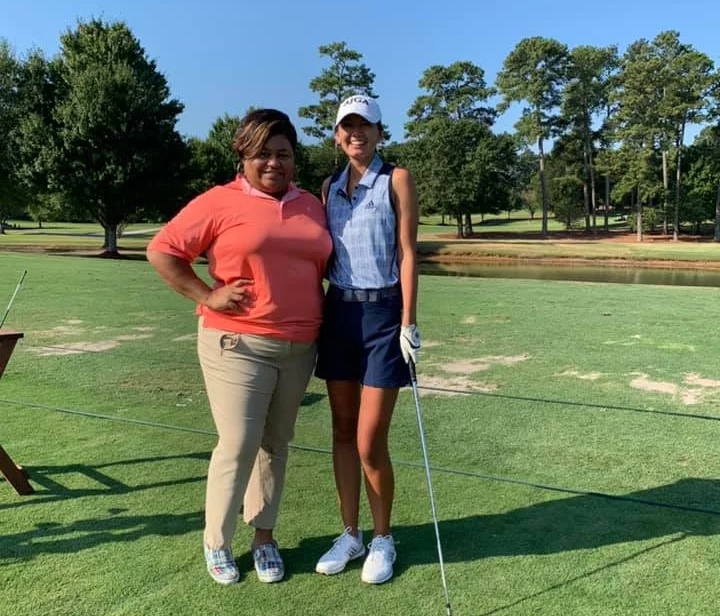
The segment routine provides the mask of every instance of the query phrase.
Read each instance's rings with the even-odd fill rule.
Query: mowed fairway
[[[717,289],[486,279],[422,277],[419,305],[420,327],[424,344],[418,377],[451,600],[455,615],[705,615],[717,613],[720,594],[720,332],[716,326],[720,295]],[[0,615],[38,614],[83,616],[233,614],[265,616],[443,615],[445,608],[412,395],[401,391],[390,438],[397,471],[394,528],[399,553],[394,580],[376,588],[361,583],[359,562],[333,578],[314,574],[314,562],[340,531],[331,467],[329,410],[322,382],[313,379],[300,413],[277,536],[289,571],[284,583],[266,586],[256,581],[248,551],[250,534],[241,524],[233,546],[242,572],[241,583],[223,589],[207,577],[201,553],[205,472],[214,437],[194,348],[193,306],[167,289],[146,263],[27,254],[0,254],[0,308],[3,313],[23,269],[29,271],[5,326],[25,333],[0,382],[0,445],[29,471],[36,493],[22,498],[0,481]],[[369,532],[369,515],[363,503],[362,526]]]

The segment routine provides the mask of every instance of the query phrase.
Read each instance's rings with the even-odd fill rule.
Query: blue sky
[[[376,75],[375,90],[394,140],[402,139],[406,113],[419,92],[417,84],[423,70],[434,64],[446,65],[458,60],[470,60],[484,69],[491,84],[505,57],[520,39],[530,36],[553,37],[572,47],[580,44],[625,46],[639,38],[651,38],[664,29],[678,29],[682,40],[709,55],[720,67],[720,38],[716,32],[720,17],[720,3],[716,0],[687,0],[682,4],[665,0],[610,0],[591,2],[509,0],[491,3],[474,0],[444,0],[435,4],[404,0],[366,0],[356,3],[327,0],[276,0],[272,2],[211,0],[126,0],[122,3],[96,0],[52,0],[14,1],[0,0],[0,36],[7,39],[19,55],[36,46],[51,56],[57,52],[59,35],[79,19],[125,20],[168,80],[173,95],[186,105],[177,126],[182,134],[205,137],[213,121],[223,113],[242,114],[249,105],[275,107],[285,111],[302,127],[296,109],[316,101],[307,84],[325,66],[316,49],[321,45],[341,40],[364,55],[364,61]],[[497,130],[511,130],[519,109],[513,108],[498,120]]]

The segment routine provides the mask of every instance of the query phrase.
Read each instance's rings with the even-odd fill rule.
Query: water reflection
[[[432,263],[422,262],[420,266],[420,274],[437,275],[524,279],[538,279],[612,283],[720,287],[720,271],[706,271],[683,269],[668,269],[574,265],[563,266],[549,265],[508,264],[464,263]]]

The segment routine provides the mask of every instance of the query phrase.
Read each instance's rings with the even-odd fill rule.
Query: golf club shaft
[[[444,591],[447,616],[452,616],[452,609],[450,603],[445,573],[444,562],[442,551],[433,490],[431,480],[430,468],[427,451],[421,414],[417,384],[416,369],[412,359],[409,363],[411,386],[412,386],[422,450],[424,459],[424,464],[435,533],[442,581]]]
[[[0,322],[0,327],[1,329],[10,311],[11,307],[23,281],[27,273],[27,270],[24,270],[21,276],[19,281],[16,286],[15,290],[11,298],[1,321]]]

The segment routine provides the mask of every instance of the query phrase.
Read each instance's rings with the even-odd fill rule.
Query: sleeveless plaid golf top
[[[396,217],[392,202],[391,183],[392,166],[386,163],[376,154],[371,163],[351,195],[346,195],[349,167],[332,177],[328,187],[326,205],[328,224],[333,244],[333,252],[328,269],[328,279],[332,285],[345,289],[378,289],[396,285],[399,280],[396,239]]]

